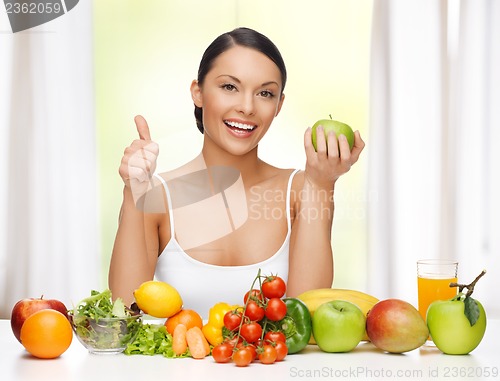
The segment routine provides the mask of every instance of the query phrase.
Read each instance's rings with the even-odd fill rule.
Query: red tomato
[[[271,298],[268,302],[265,311],[265,315],[269,320],[274,321],[278,321],[282,319],[286,316],[287,308],[285,303],[282,299],[278,298]]]
[[[286,285],[285,281],[281,278],[277,276],[269,276],[262,282],[262,292],[266,298],[270,299],[273,298],[280,298],[284,296],[286,291]]]
[[[261,363],[266,364],[272,364],[276,361],[277,357],[277,352],[275,348],[271,345],[269,344],[265,344],[259,354],[259,359]]]
[[[235,337],[230,338],[226,338],[224,342],[225,343],[227,343],[234,347],[236,346],[243,341],[243,338],[236,335],[233,336]]]
[[[267,333],[266,331],[264,338],[266,341],[273,342],[277,342],[279,341],[286,342],[286,337],[284,333],[279,331],[268,331]]]
[[[227,343],[223,343],[216,346],[212,349],[212,355],[214,359],[217,363],[226,363],[230,361],[233,353],[233,347],[231,344]]]
[[[240,349],[245,348],[251,351],[253,358],[254,361],[257,357],[258,356],[256,347],[254,344],[244,343],[242,342],[237,345],[237,348]]]
[[[240,333],[241,336],[249,343],[253,343],[259,339],[261,337],[262,333],[262,327],[256,322],[252,322],[248,323],[244,323],[241,328]]]
[[[241,313],[233,310],[229,311],[225,314],[223,319],[224,325],[228,330],[232,331],[238,328],[240,325],[242,318]]]
[[[265,299],[263,294],[262,293],[259,289],[252,289],[252,290],[247,292],[244,297],[244,303],[245,305],[247,301],[250,296],[251,301],[252,300],[256,300],[257,301],[264,302]]]
[[[286,343],[283,341],[276,341],[274,347],[276,349],[277,355],[276,361],[281,361],[285,358],[288,353],[288,349]]]
[[[259,348],[263,346],[264,342],[265,341],[260,338],[253,343],[256,347],[257,348]]]
[[[243,348],[241,349],[237,349],[233,354],[232,358],[237,367],[244,367],[249,365],[253,360],[253,356],[251,350],[247,348]]]
[[[252,321],[259,321],[263,319],[265,315],[265,311],[263,307],[259,306],[259,304],[253,300],[249,300],[247,303],[246,308],[244,314],[246,316]]]

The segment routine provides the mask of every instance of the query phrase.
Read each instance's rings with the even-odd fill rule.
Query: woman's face
[[[191,88],[194,103],[199,107],[203,108],[203,121],[205,132],[205,139],[210,139],[221,148],[234,155],[242,155],[254,149],[269,128],[275,116],[279,113],[284,97],[281,93],[282,89],[281,74],[275,63],[262,53],[250,48],[239,46],[234,46],[220,55],[216,58],[201,87],[195,80]]]

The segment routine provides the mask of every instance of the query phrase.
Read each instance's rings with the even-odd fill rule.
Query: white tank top
[[[253,264],[237,266],[223,266],[208,264],[195,259],[190,256],[184,251],[175,238],[175,233],[172,204],[168,187],[164,179],[160,176],[156,175],[163,185],[166,193],[168,205],[170,222],[170,240],[158,258],[155,273],[155,279],[166,282],[178,290],[183,300],[183,308],[196,310],[204,319],[208,318],[209,309],[218,302],[225,302],[231,304],[243,304],[243,297],[250,288],[253,280],[261,268],[261,275],[277,274],[287,282],[288,278],[289,256],[289,246],[291,230],[290,207],[290,193],[293,177],[299,170],[292,171],[288,181],[286,199],[287,233],[284,241],[278,251],[266,260]]]

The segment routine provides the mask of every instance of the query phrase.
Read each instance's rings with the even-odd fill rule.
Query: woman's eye
[[[221,87],[225,90],[229,91],[233,91],[237,89],[236,88],[234,85],[230,84],[223,84]]]
[[[260,96],[267,98],[272,98],[274,95],[271,91],[265,90],[260,92]]]

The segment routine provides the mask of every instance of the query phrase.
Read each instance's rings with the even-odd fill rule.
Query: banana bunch
[[[342,300],[350,302],[358,306],[366,317],[369,310],[380,300],[373,296],[360,291],[346,289],[330,288],[322,288],[307,291],[297,296],[297,298],[304,302],[308,308],[312,316],[319,306],[324,303],[335,300]],[[310,344],[315,344],[314,338],[311,336]],[[363,340],[368,340],[366,332]]]

